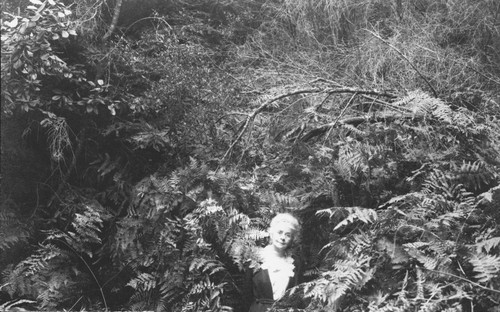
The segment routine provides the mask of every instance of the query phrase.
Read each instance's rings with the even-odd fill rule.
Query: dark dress
[[[259,269],[255,271],[252,268],[246,267],[246,279],[244,299],[244,312],[265,312],[274,304],[273,295],[273,290],[268,271],[267,269]],[[297,261],[294,260],[295,269],[294,270],[294,276],[289,278],[287,289],[297,285],[298,283],[298,268]]]

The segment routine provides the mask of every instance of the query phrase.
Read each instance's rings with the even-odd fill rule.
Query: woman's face
[[[270,229],[270,237],[271,243],[277,251],[283,251],[289,247],[293,239],[293,231],[291,227],[287,224],[283,223],[277,223],[274,227]]]

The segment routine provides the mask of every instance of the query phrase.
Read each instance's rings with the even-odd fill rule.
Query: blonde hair
[[[296,217],[289,213],[279,213],[271,220],[269,228],[269,232],[272,232],[275,227],[279,224],[284,224],[288,225],[292,229],[293,235],[293,241],[294,243],[297,239],[300,232],[300,225],[298,220]]]

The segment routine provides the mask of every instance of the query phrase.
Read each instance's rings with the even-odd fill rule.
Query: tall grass
[[[337,0],[286,0],[279,3],[268,1],[268,19],[239,52],[238,56],[263,60],[269,63],[269,71],[277,75],[284,74],[290,78],[290,72],[299,73],[305,78],[320,76],[336,79],[342,83],[403,90],[423,89],[428,91],[430,84],[442,97],[458,90],[473,90],[494,91],[500,88],[500,3],[493,0],[480,1],[466,0],[462,1],[398,0],[389,1],[375,0],[357,0],[353,1]]]

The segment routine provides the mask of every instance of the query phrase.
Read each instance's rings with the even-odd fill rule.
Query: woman
[[[296,240],[299,232],[299,222],[295,217],[287,213],[283,213],[275,216],[272,220],[269,228],[270,244],[261,250],[257,263],[253,268],[247,268],[247,284],[245,297],[246,307],[250,306],[248,312],[263,312],[268,310],[272,306],[274,302],[282,297],[287,289],[298,284],[298,267],[297,263],[292,256],[290,250],[293,244]]]

